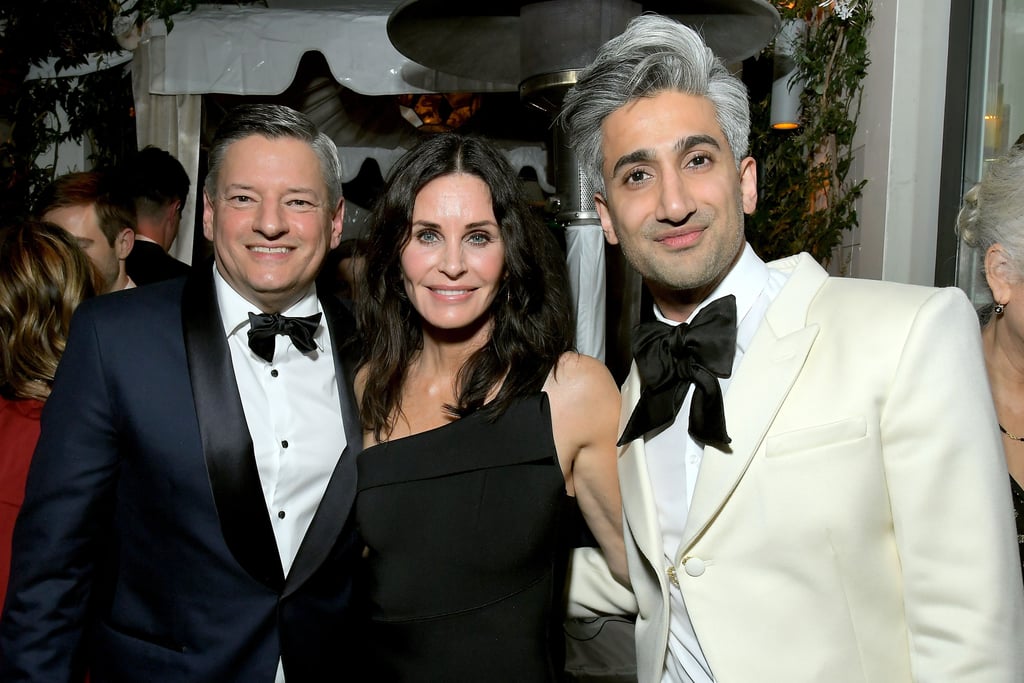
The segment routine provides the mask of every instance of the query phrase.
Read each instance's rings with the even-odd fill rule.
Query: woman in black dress
[[[499,150],[483,140],[447,133],[426,140],[399,161],[378,204],[366,252],[365,280],[358,308],[366,358],[355,380],[367,445],[359,459],[357,518],[365,540],[370,617],[365,652],[367,669],[380,681],[551,681],[559,676],[566,560],[577,505],[615,574],[626,581],[615,449],[620,400],[613,379],[600,361],[573,352],[574,325],[564,261],[553,239],[525,205],[514,172]]]

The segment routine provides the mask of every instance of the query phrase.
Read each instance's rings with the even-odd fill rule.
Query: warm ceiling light
[[[397,96],[401,115],[411,124],[424,132],[443,132],[457,129],[462,125],[479,109],[482,99],[478,93],[429,93],[416,95],[412,94]]]
[[[792,130],[799,127],[801,114],[801,99],[804,89],[804,83],[799,74],[799,69],[794,55],[798,52],[806,30],[806,23],[800,19],[790,19],[785,21],[775,40],[773,75],[770,109],[770,125],[777,130]]]

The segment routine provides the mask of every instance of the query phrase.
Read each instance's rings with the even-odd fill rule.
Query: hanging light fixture
[[[804,90],[804,81],[799,77],[795,55],[800,43],[803,39],[806,29],[806,22],[801,19],[790,19],[785,21],[775,39],[773,79],[770,114],[771,127],[777,130],[792,130],[799,127],[801,111],[800,100]]]

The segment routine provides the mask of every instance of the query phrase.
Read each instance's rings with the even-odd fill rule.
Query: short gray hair
[[[237,106],[230,110],[217,129],[209,153],[209,166],[204,188],[209,197],[214,197],[219,173],[229,145],[255,134],[270,139],[293,138],[303,141],[310,145],[320,162],[322,174],[328,191],[328,202],[332,211],[342,198],[342,171],[336,145],[330,137],[319,130],[313,122],[303,114],[286,106],[269,104],[247,104]]]
[[[997,243],[1001,245],[1013,269],[1020,277],[1024,278],[1024,145],[1014,145],[1006,155],[991,162],[984,173],[983,179],[968,191],[957,219],[956,231],[965,244],[976,249],[982,260],[990,247]],[[983,286],[988,289],[987,282],[982,278]]]
[[[699,34],[691,28],[660,15],[648,14],[633,18],[623,33],[603,44],[594,62],[580,73],[575,86],[567,93],[560,119],[580,160],[583,171],[599,191],[604,192],[601,126],[605,118],[630,102],[642,97],[650,97],[666,91],[674,91],[705,97],[714,104],[717,120],[733,153],[737,166],[747,154],[750,128],[750,112],[746,87],[707,46]]]

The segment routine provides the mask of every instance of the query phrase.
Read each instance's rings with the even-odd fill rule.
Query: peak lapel
[[[738,425],[730,430],[733,439],[729,452],[707,446],[705,450],[687,520],[681,551],[685,551],[710,524],[741,478],[798,375],[817,333],[816,325],[779,339],[766,327],[762,327],[746,355],[726,396],[725,407],[728,425]]]
[[[662,540],[658,520],[657,510],[646,461],[644,438],[640,437],[620,447],[618,466],[623,509],[634,541],[652,566],[659,567],[663,564]],[[622,403],[619,429],[621,433],[638,401],[641,393],[639,375],[634,364],[621,389]]]
[[[347,446],[340,455],[322,499],[312,520],[287,577],[284,595],[290,594],[305,582],[321,565],[338,540],[350,515],[356,493],[356,456],[362,449],[362,432],[352,387],[360,352],[354,341],[355,321],[346,308],[333,298],[324,296],[321,301],[325,322],[330,333],[335,356],[335,367]]]
[[[213,494],[225,541],[239,564],[255,579],[275,591],[280,591],[284,584],[283,571],[260,481],[251,440],[240,398],[213,284],[212,265],[208,262],[193,269],[185,286],[182,303],[182,320],[186,354],[199,428]]]
[[[707,447],[704,453],[680,551],[684,554],[711,523],[742,477],[800,372],[818,333],[818,325],[806,325],[807,311],[814,297],[827,280],[827,273],[805,253],[769,264],[769,267],[790,272],[789,280],[770,307],[739,367],[725,398],[726,417],[733,440],[728,451]]]

